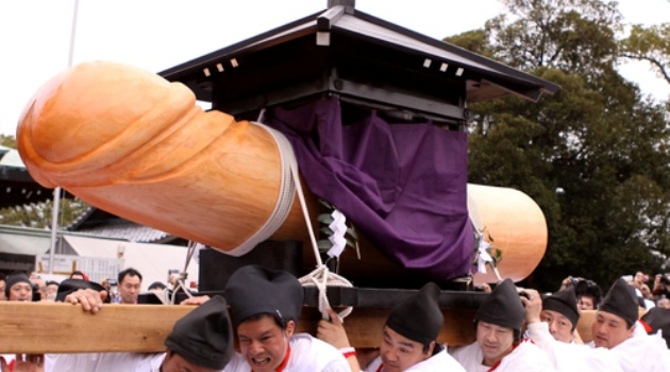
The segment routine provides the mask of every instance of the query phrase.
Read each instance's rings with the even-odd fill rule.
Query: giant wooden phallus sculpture
[[[205,112],[195,104],[194,94],[181,83],[170,83],[157,75],[129,66],[103,62],[82,63],[61,73],[39,89],[24,110],[17,131],[18,150],[32,177],[46,188],[60,186],[89,203],[124,218],[202,243],[229,253],[248,240],[262,227],[275,208],[282,181],[280,153],[273,137],[262,127],[215,110]],[[357,267],[384,275],[393,275],[394,267],[418,270],[435,279],[447,279],[469,273],[477,246],[464,199],[457,205],[441,205],[425,200],[417,208],[400,211],[396,204],[385,202],[378,213],[358,220],[351,218],[363,237],[362,258]],[[499,268],[503,276],[521,280],[534,269],[544,253],[547,236],[546,225],[541,211],[531,199],[516,190],[471,185],[467,191],[466,175],[460,174],[454,192],[464,195],[469,192],[478,208],[478,228],[495,238],[495,245],[503,251],[503,260]],[[299,203],[293,202],[280,227],[270,235],[272,239],[306,240],[307,230]],[[427,174],[417,174],[416,178],[401,185],[389,183],[378,187],[388,194],[400,195],[413,187],[438,188],[443,180]],[[313,191],[333,203],[339,196],[322,195],[329,189],[328,178],[316,176],[321,185],[308,182],[305,187],[312,216],[316,213]],[[398,219],[401,211],[407,216],[400,228],[383,231],[369,224]],[[270,112],[270,122],[283,123],[290,120],[290,110]],[[311,118],[324,116],[321,109],[339,104],[327,101],[310,108]],[[450,213],[428,223],[416,216],[433,214],[433,209]],[[464,133],[450,134],[443,130],[429,133],[433,136],[459,136],[459,143],[464,144]],[[429,248],[441,245],[460,245],[455,253]],[[459,220],[447,232],[444,236],[440,230],[445,221],[453,222],[454,216]],[[413,243],[416,236],[425,236],[430,243]],[[419,259],[407,258],[414,249],[422,255]],[[481,282],[495,280],[490,276],[477,276]],[[407,172],[403,159],[396,172]],[[459,169],[467,169],[464,157],[460,162]],[[391,146],[384,151],[405,152]],[[350,174],[345,171],[338,178],[337,183]],[[423,225],[434,230],[422,234]],[[354,261],[352,253],[342,260]],[[373,183],[369,177],[358,183]],[[415,234],[406,240],[403,234]],[[374,169],[385,166],[381,161]],[[363,165],[366,159],[356,159]]]

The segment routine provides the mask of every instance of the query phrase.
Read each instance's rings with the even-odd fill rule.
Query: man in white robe
[[[610,351],[604,348],[594,349],[582,344],[564,342],[556,338],[555,334],[550,332],[549,323],[541,320],[541,314],[545,311],[542,305],[547,305],[551,308],[574,318],[572,309],[576,310],[576,301],[570,301],[576,296],[562,295],[557,297],[566,300],[558,303],[555,296],[553,300],[546,298],[542,301],[538,292],[531,289],[523,290],[529,296],[522,298],[526,311],[527,333],[529,339],[546,352],[553,366],[560,372],[619,372],[623,371]],[[566,291],[573,291],[569,287]]]
[[[604,347],[610,349],[613,357],[625,372],[641,371],[652,372],[670,371],[670,355],[664,341],[658,335],[650,336],[643,332],[636,332],[639,314],[637,298],[633,288],[622,279],[618,279],[611,287],[597,312],[592,328],[593,341],[589,346],[596,347]]]
[[[383,329],[383,339],[379,349],[379,355],[370,362],[366,363],[365,372],[417,372],[421,371],[426,372],[465,372],[462,366],[451,357],[446,351],[446,347],[436,341],[444,324],[444,318],[439,305],[440,288],[435,283],[427,283],[416,294],[394,308],[389,316]],[[316,336],[337,347],[343,349],[351,349],[346,332],[336,313],[331,311],[331,321],[321,320]],[[350,363],[353,371],[359,371],[360,367],[355,358]]]
[[[525,314],[519,293],[511,280],[507,279],[497,285],[493,291],[483,302],[475,315],[476,330],[476,340],[473,344],[453,350],[449,350],[453,357],[469,372],[540,372],[555,371],[546,354],[538,347],[528,340],[521,338]]]
[[[293,334],[303,306],[303,289],[297,278],[285,271],[271,270],[255,265],[248,265],[239,269],[230,277],[225,289],[225,295],[230,304],[232,321],[236,331],[239,349],[225,369],[226,372],[300,372],[347,372],[352,371],[344,355],[332,346],[306,333]]]

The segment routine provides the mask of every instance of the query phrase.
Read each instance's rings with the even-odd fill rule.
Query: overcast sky
[[[106,60],[131,64],[155,72],[160,71],[326,8],[328,0],[246,0],[240,1],[202,0],[79,0],[72,63],[95,60]],[[51,77],[68,66],[69,60],[75,0],[1,0],[0,5],[0,134],[14,134],[20,113],[34,92]],[[504,10],[498,0],[411,0],[356,0],[356,9],[438,39],[483,26],[484,22]],[[620,8],[627,22],[653,24],[670,22],[670,2],[666,0],[619,0]],[[625,76],[638,82],[643,91],[664,99],[670,94],[670,85],[653,74],[646,65],[632,64],[621,69]]]

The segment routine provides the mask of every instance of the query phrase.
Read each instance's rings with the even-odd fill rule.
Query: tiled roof
[[[104,224],[98,224],[94,226],[80,228],[75,231],[80,233],[116,239],[121,239],[128,240],[132,242],[151,243],[162,243],[174,239],[173,236],[165,232],[148,227],[139,225],[130,221],[122,219],[107,220]]]

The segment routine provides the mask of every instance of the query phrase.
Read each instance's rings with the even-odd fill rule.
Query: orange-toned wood
[[[159,352],[164,350],[164,339],[170,332],[175,322],[194,308],[190,306],[170,305],[105,305],[99,313],[94,314],[83,312],[80,306],[60,303],[36,303],[0,302],[0,354],[25,353],[122,352]],[[377,348],[382,340],[382,329],[390,312],[388,309],[368,309],[356,309],[344,320],[351,344],[359,348]],[[443,312],[445,317],[445,325],[438,339],[451,345],[462,345],[474,341],[474,329],[472,325],[473,311],[450,310]],[[317,310],[312,308],[305,308],[296,331],[315,334],[317,324],[321,317]]]
[[[195,95],[181,83],[171,83],[156,74],[126,65],[101,62],[80,64],[65,71],[43,86],[30,100],[20,120],[17,132],[18,149],[27,168],[35,180],[45,187],[60,186],[92,205],[141,224],[149,226],[226,251],[235,248],[260,228],[275,207],[280,183],[280,159],[276,143],[265,130],[246,121],[237,122],[229,115],[216,111],[205,112],[195,104]],[[271,238],[278,240],[305,237],[307,232],[297,199],[285,223]]]
[[[98,314],[85,313],[78,305],[45,302],[35,303],[9,302],[4,301],[0,303],[0,354],[27,353],[114,352],[118,351],[159,352],[164,350],[164,340],[177,320],[194,308],[190,306],[168,305],[105,305]]]
[[[537,204],[527,195],[517,190],[506,188],[468,184],[468,192],[476,207],[474,211],[471,205],[471,213],[478,214],[480,228],[495,241],[490,243],[502,251],[502,260],[498,266],[498,270],[503,278],[510,278],[514,281],[520,281],[527,277],[537,266],[545,253],[548,239],[548,232],[546,223],[543,213]],[[487,274],[476,274],[474,278],[475,284],[497,282],[491,269],[487,268]]]

